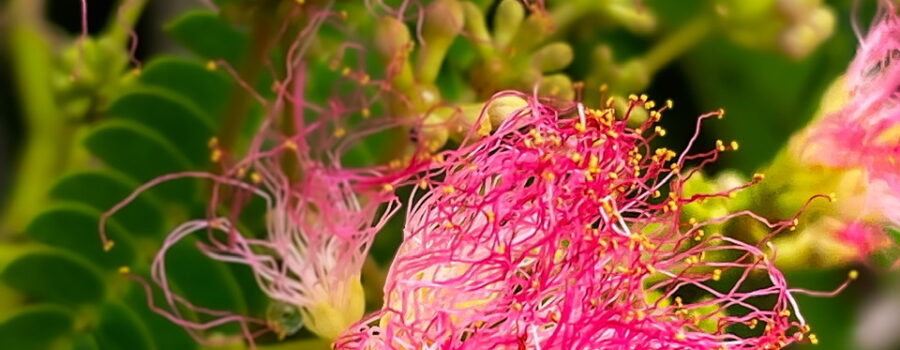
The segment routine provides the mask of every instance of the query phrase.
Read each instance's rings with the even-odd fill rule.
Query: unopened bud
[[[568,43],[562,42],[554,42],[543,47],[534,53],[532,60],[533,66],[542,72],[551,72],[561,70],[571,63],[574,55],[572,47]]]

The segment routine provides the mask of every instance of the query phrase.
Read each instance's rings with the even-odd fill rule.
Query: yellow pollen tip
[[[206,62],[205,68],[210,71],[216,71],[218,67],[217,63],[214,61],[211,60]]]
[[[344,128],[340,128],[335,129],[334,134],[335,137],[341,137],[345,135],[346,134],[346,130]]]
[[[666,102],[666,106],[668,109],[672,109],[674,105],[673,101],[671,99],[667,99]]]
[[[737,141],[731,141],[730,145],[732,150],[737,151],[739,149],[739,145]]]
[[[252,172],[250,176],[252,182],[256,184],[260,183],[262,180],[262,178],[260,174],[256,172]]]
[[[452,186],[448,185],[443,187],[443,192],[446,194],[451,194],[455,192],[455,188]]]
[[[720,108],[717,112],[717,117],[718,119],[722,119],[724,117],[725,111],[725,110]]]
[[[288,140],[283,143],[284,147],[292,150],[295,151],[298,149],[298,145],[292,140]]]
[[[833,192],[828,195],[828,197],[830,202],[835,202],[837,200],[836,195],[837,194]]]
[[[121,274],[129,274],[131,271],[129,267],[127,266],[122,266],[118,268],[118,272]]]
[[[765,174],[761,173],[755,173],[753,176],[754,181],[761,181],[765,179]]]
[[[211,161],[215,163],[216,163],[220,161],[222,156],[222,153],[220,149],[215,149],[211,152],[210,159]]]
[[[213,137],[209,139],[208,144],[207,144],[209,148],[214,148],[218,146],[219,142],[218,138],[217,137]]]
[[[848,272],[848,276],[851,280],[855,280],[858,278],[859,274],[859,272],[858,271],[854,269],[855,270],[851,270]]]
[[[103,250],[106,252],[108,252],[115,246],[115,242],[111,240],[109,240],[105,242],[103,246]]]
[[[384,184],[383,186],[383,190],[386,192],[393,192],[394,190],[394,186],[391,184]]]

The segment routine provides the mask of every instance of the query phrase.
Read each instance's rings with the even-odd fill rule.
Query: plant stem
[[[10,235],[22,232],[30,219],[43,202],[45,193],[52,182],[64,167],[55,146],[67,131],[67,125],[59,119],[60,114],[55,103],[53,94],[49,86],[51,80],[52,54],[50,45],[43,34],[40,20],[44,5],[42,0],[17,0],[9,3],[8,11],[10,22],[8,37],[10,58],[12,63],[15,85],[21,101],[25,132],[25,145],[18,162],[15,166],[16,172],[13,178],[12,190],[6,201],[2,219],[0,234]]]
[[[274,29],[273,23],[279,22],[274,20],[275,10],[268,6],[262,6],[255,16],[251,36],[251,45],[249,54],[242,64],[238,73],[241,79],[254,86],[273,42]],[[231,96],[229,105],[219,135],[220,144],[225,151],[232,151],[236,145],[238,136],[252,101],[250,95],[239,86],[235,86]]]
[[[672,34],[665,38],[644,55],[641,59],[649,76],[653,75],[660,69],[676,58],[680,56],[708,35],[713,30],[713,20],[707,13],[692,20]]]

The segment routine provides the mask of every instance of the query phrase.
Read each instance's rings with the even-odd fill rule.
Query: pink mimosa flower
[[[579,104],[563,108],[550,106],[521,95],[530,105],[512,113],[493,134],[443,155],[440,169],[419,186],[426,191],[408,210],[404,241],[392,265],[385,288],[384,308],[348,330],[334,345],[340,349],[631,349],[638,345],[647,349],[777,349],[811,336],[783,276],[764,249],[703,230],[706,225],[721,223],[739,215],[762,221],[776,232],[792,226],[794,221],[770,223],[750,212],[738,212],[704,222],[680,220],[684,205],[710,197],[725,197],[761,179],[722,193],[685,195],[682,186],[697,170],[683,170],[688,164],[703,165],[738,145],[719,144],[717,149],[693,155],[652,148],[649,141],[666,131],[653,125],[668,107],[657,108],[644,97],[632,96],[627,113],[640,106],[651,110],[648,122],[633,128],[612,108],[591,111]],[[749,287],[750,276],[767,281],[761,286]],[[701,115],[701,120],[718,114]]]
[[[857,54],[843,78],[843,89],[847,95],[843,104],[810,126],[803,138],[805,142],[800,153],[803,161],[834,167],[863,169],[866,173],[866,180],[872,187],[867,191],[864,212],[876,212],[895,224],[900,224],[900,212],[896,206],[900,200],[900,96],[897,91],[900,86],[900,20],[896,15],[896,8],[891,1],[881,1],[881,10],[868,33],[861,41]]]
[[[165,296],[165,305],[154,305],[150,292],[154,289],[137,275],[128,273],[145,286],[153,310],[183,326],[200,342],[210,343],[203,332],[223,323],[239,322],[244,330],[243,337],[252,343],[255,336],[268,331],[284,336],[305,327],[322,338],[333,339],[348,325],[363,317],[364,301],[360,277],[361,269],[375,235],[400,206],[392,188],[401,185],[415,171],[410,168],[376,165],[358,168],[347,168],[341,165],[350,148],[366,136],[397,126],[397,121],[387,118],[369,118],[371,102],[361,89],[372,80],[347,73],[345,78],[362,87],[348,97],[334,95],[323,105],[312,104],[304,95],[306,74],[305,63],[294,57],[302,57],[303,41],[297,41],[290,51],[287,77],[273,85],[278,95],[273,101],[266,100],[247,83],[237,80],[267,111],[267,117],[254,135],[243,159],[230,159],[215,138],[210,143],[212,161],[222,167],[220,172],[187,172],[164,175],[142,186],[104,215],[99,226],[106,248],[113,248],[105,233],[105,220],[145,191],[161,183],[182,178],[198,178],[214,182],[206,217],[184,222],[170,232],[152,262],[150,278]],[[173,246],[191,234],[205,234],[198,248],[211,259],[250,266],[259,286],[275,303],[276,307],[266,320],[236,314],[227,310],[211,310],[194,304],[175,293],[166,274],[166,255]],[[237,219],[254,196],[266,202],[265,232],[249,232]],[[211,317],[209,322],[192,321],[183,314],[185,309]],[[218,62],[236,78],[236,72],[224,62]],[[308,123],[308,113],[316,113],[315,121]],[[330,13],[323,12],[320,21]]]

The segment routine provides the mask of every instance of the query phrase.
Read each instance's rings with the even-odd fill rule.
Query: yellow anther
[[[360,84],[365,85],[369,83],[371,79],[371,77],[367,74],[363,74],[361,78],[360,76],[359,82]]]
[[[674,105],[673,100],[669,99],[667,99],[666,102],[666,106],[668,109],[672,109]]]
[[[419,181],[418,186],[422,189],[427,189],[428,185],[428,182],[424,179],[423,179]]]
[[[641,94],[640,96],[640,100],[646,102],[648,100],[649,96],[645,94]]]
[[[247,169],[242,167],[243,168],[239,168],[237,172],[237,177],[239,178],[243,178],[246,174]]]
[[[653,101],[648,101],[644,103],[644,108],[648,110],[649,110],[655,107],[655,102]]]
[[[111,240],[109,240],[105,242],[103,246],[103,250],[106,252],[108,252],[115,246],[115,242]]]
[[[739,145],[737,141],[731,141],[730,145],[732,150],[738,151],[737,150],[739,149]]]
[[[394,187],[392,184],[384,184],[382,187],[385,192],[393,192],[395,188]]]
[[[552,174],[554,173],[548,171],[544,171],[542,174],[542,177],[548,181],[552,181],[555,180],[555,174]]]
[[[779,314],[780,316],[785,317],[789,317],[791,315],[791,311],[787,309],[785,309],[779,312]]]
[[[127,266],[122,266],[118,268],[118,272],[121,274],[129,274],[131,271],[129,267]]]
[[[716,140],[716,149],[721,152],[726,150],[723,142],[722,140]]]
[[[286,140],[283,144],[284,147],[294,151],[297,151],[298,149],[298,145],[292,140]]]
[[[665,136],[666,134],[666,130],[663,128],[659,126],[656,126],[655,128],[655,132],[661,136]]]
[[[761,181],[765,179],[765,174],[761,173],[755,173],[753,176],[753,180],[759,182],[757,181]]]
[[[638,100],[638,96],[635,94],[630,94],[628,97],[629,100],[632,101],[636,101]]]
[[[258,184],[262,181],[262,178],[260,174],[256,172],[252,172],[250,176],[251,180],[253,183]]]
[[[717,112],[717,117],[718,119],[722,119],[724,117],[725,111],[724,109],[720,108]]]
[[[495,221],[495,216],[494,212],[490,211],[486,211],[485,214],[489,223],[490,221],[491,223]]]
[[[346,130],[344,128],[338,127],[339,128],[335,129],[334,134],[335,137],[341,137],[345,135],[346,134]]]
[[[214,61],[211,60],[206,62],[205,68],[210,71],[214,71],[217,70],[217,63]]]
[[[455,192],[455,188],[451,185],[447,185],[443,187],[443,192],[446,194],[452,194]]]
[[[207,144],[209,148],[214,148],[218,146],[219,144],[217,137],[212,137],[208,142],[208,144]]]
[[[808,336],[809,339],[811,344],[816,345],[820,342],[819,341],[816,335],[811,333]]]
[[[719,281],[721,278],[722,271],[719,269],[714,269],[713,272],[712,279],[715,281]]]
[[[833,192],[828,195],[830,203],[831,202],[835,202],[837,200],[836,195],[837,194]]]
[[[858,278],[859,274],[859,273],[857,270],[853,269],[848,272],[848,276],[851,280],[855,280]]]
[[[213,163],[216,163],[220,161],[222,156],[222,153],[220,149],[216,148],[211,152],[210,159]]]
[[[361,114],[363,118],[369,118],[371,114],[371,112],[369,108],[364,108],[363,110],[362,108]]]
[[[652,196],[654,198],[659,198],[661,196],[661,192],[658,190],[654,191],[654,192]]]
[[[342,77],[343,76],[347,76],[351,73],[351,69],[348,67],[344,67],[341,72]]]
[[[573,162],[578,163],[580,163],[583,158],[581,154],[577,153],[572,153],[570,156],[570,158]]]

